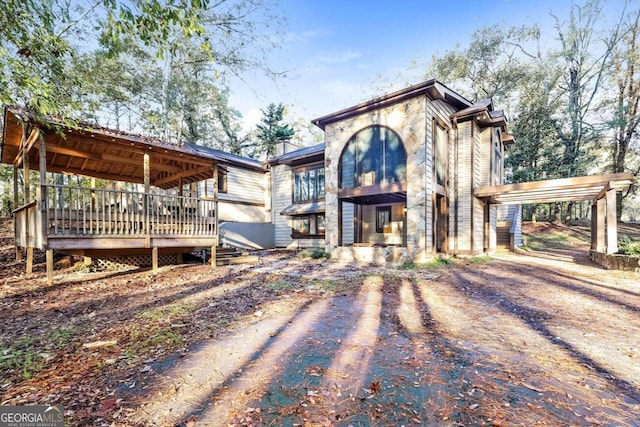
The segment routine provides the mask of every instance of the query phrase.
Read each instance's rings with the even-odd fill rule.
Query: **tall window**
[[[301,202],[319,200],[324,199],[325,175],[324,167],[316,165],[315,167],[310,167],[300,168],[293,171],[293,179],[294,183],[293,194],[293,202]]]
[[[448,157],[448,146],[447,142],[448,138],[446,129],[439,124],[435,122],[434,131],[434,164],[436,184],[445,187],[447,183]]]
[[[497,129],[494,130],[493,147],[492,170],[492,181],[493,185],[502,185],[503,181],[503,177],[502,173],[503,169],[503,159],[501,138],[500,131]]]
[[[390,129],[380,126],[373,126],[357,132],[348,142],[341,157],[340,188],[345,189],[352,189],[358,187],[404,182],[406,178],[406,153],[403,145],[398,136]]]

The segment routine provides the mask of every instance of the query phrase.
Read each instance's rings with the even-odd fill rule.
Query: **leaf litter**
[[[295,425],[313,426],[402,425],[637,425],[640,411],[638,378],[626,373],[640,364],[638,337],[640,301],[633,277],[608,276],[596,267],[558,264],[554,270],[526,263],[511,255],[476,265],[458,263],[445,269],[405,271],[330,261],[301,261],[289,252],[264,252],[258,264],[211,269],[199,264],[163,267],[157,277],[144,270],[77,275],[67,259],[58,260],[54,287],[46,286],[43,254],[36,254],[34,274],[25,276],[24,265],[15,261],[14,248],[5,240],[0,252],[4,268],[0,276],[2,339],[0,379],[1,405],[41,404],[62,405],[71,425],[199,425],[209,419],[223,419],[226,426]],[[245,343],[261,340],[266,343],[250,356],[250,361],[228,378],[222,366],[208,370],[222,385],[207,389],[210,377],[193,377],[191,383],[175,373],[207,343],[241,332]],[[585,339],[599,339],[606,344],[608,329],[578,315],[576,307],[560,311],[557,302],[566,294],[567,300],[586,297],[603,306],[623,302],[616,314],[629,328],[618,330],[627,346],[621,355],[590,353],[588,348],[579,348],[558,325],[570,325]],[[252,336],[252,328],[292,310],[303,314],[320,301],[329,301],[329,308],[317,322],[304,326],[304,335],[284,351],[272,366],[260,367],[261,358],[278,337],[295,327],[297,316],[266,337]],[[163,399],[191,399],[193,383],[206,390],[204,401],[182,417],[144,412]],[[363,306],[359,296],[368,277],[381,279],[380,305]],[[353,329],[360,323],[374,327],[375,340]],[[421,319],[422,329],[415,330],[406,313]],[[403,299],[407,279],[415,299]],[[234,387],[250,380],[252,385],[233,395]],[[247,379],[246,372],[270,374]],[[340,354],[349,354],[357,359],[341,361]],[[583,288],[575,277],[584,272]],[[229,348],[229,355],[240,354],[239,348]]]

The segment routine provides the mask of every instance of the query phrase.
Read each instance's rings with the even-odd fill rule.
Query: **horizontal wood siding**
[[[457,252],[462,253],[467,253],[471,251],[471,226],[472,204],[472,178],[471,174],[472,170],[472,146],[473,142],[472,129],[473,123],[470,121],[459,123],[458,131],[457,173],[457,193],[458,197],[457,232]]]
[[[265,203],[266,183],[265,172],[250,170],[231,166],[227,166],[227,192],[218,194],[219,204],[219,221],[250,222],[262,223],[271,221]],[[209,179],[199,184],[199,196],[205,195],[208,197],[212,197],[214,193],[214,179]],[[206,191],[202,186],[206,184]]]
[[[489,207],[489,211],[490,217],[489,222],[490,220],[489,228],[490,232],[489,241],[489,250],[495,250],[497,242],[497,223],[498,207],[494,205]]]
[[[493,128],[485,128],[480,131],[479,145],[477,150],[478,156],[478,160],[476,163],[478,167],[478,171],[476,187],[480,186],[482,187],[491,185],[491,169],[492,145],[492,140]]]
[[[344,202],[342,212],[342,237],[343,245],[352,245],[354,242],[354,204],[350,203]]]
[[[486,173],[484,173],[485,165],[485,151],[482,142],[484,137],[479,127],[473,121],[472,124],[475,128],[473,134],[474,134],[473,141],[474,146],[473,151],[473,178],[471,195],[474,189],[480,187],[485,180],[488,184],[486,177]],[[484,204],[481,200],[471,196],[473,206],[472,216],[473,214],[473,253],[482,253],[484,250]]]

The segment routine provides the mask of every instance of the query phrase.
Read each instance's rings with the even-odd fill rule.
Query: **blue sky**
[[[285,35],[280,49],[271,52],[267,59],[274,69],[287,71],[287,78],[275,82],[256,74],[245,76],[245,83],[232,80],[230,104],[242,113],[248,123],[252,124],[261,117],[259,110],[271,102],[290,105],[291,115],[307,121],[334,112],[362,101],[424,80],[426,64],[433,55],[442,54],[458,45],[466,45],[474,31],[485,26],[507,26],[538,23],[547,37],[555,36],[553,14],[564,20],[569,16],[569,9],[574,2],[562,0],[525,1],[521,0],[445,1],[415,0],[326,0],[320,1],[280,0],[279,6],[288,21],[282,30]],[[605,8],[607,20],[614,21],[622,9],[623,0],[609,0]],[[631,0],[631,7],[639,8],[640,0]]]

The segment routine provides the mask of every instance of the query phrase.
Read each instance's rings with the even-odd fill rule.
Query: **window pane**
[[[299,173],[301,177],[300,181],[301,191],[300,200],[309,200],[309,176],[307,171]]]
[[[308,172],[309,176],[309,195],[308,200],[316,200],[317,198],[316,177],[316,170],[311,170]]]
[[[300,173],[295,173],[294,176],[294,201],[298,201],[302,200],[301,177]]]
[[[301,217],[296,217],[294,220],[294,229],[297,233],[302,234],[309,234],[309,217],[307,216],[299,216]]]
[[[325,216],[323,215],[317,215],[317,230],[318,234],[325,234]]]
[[[406,181],[406,154],[403,145],[394,132],[386,131],[385,138],[385,167],[384,173],[386,182],[391,183],[398,183]]]
[[[345,189],[351,189],[357,186],[364,186],[379,185],[383,183],[397,183],[406,181],[406,153],[402,143],[394,132],[381,126],[374,126],[360,131],[350,139],[341,157],[340,170],[341,177],[340,188]]]
[[[345,150],[342,155],[341,162],[341,188],[346,189],[351,189],[356,187],[355,177],[356,173],[356,155],[355,157],[356,145],[352,139],[347,146]]]
[[[316,193],[318,199],[324,199],[325,195],[325,172],[324,168],[321,168],[317,170],[317,177],[316,181],[317,187]]]
[[[436,177],[436,183],[443,186],[446,184],[447,169],[448,165],[447,158],[447,137],[445,129],[438,125],[436,125],[435,139],[434,144],[434,150]]]

